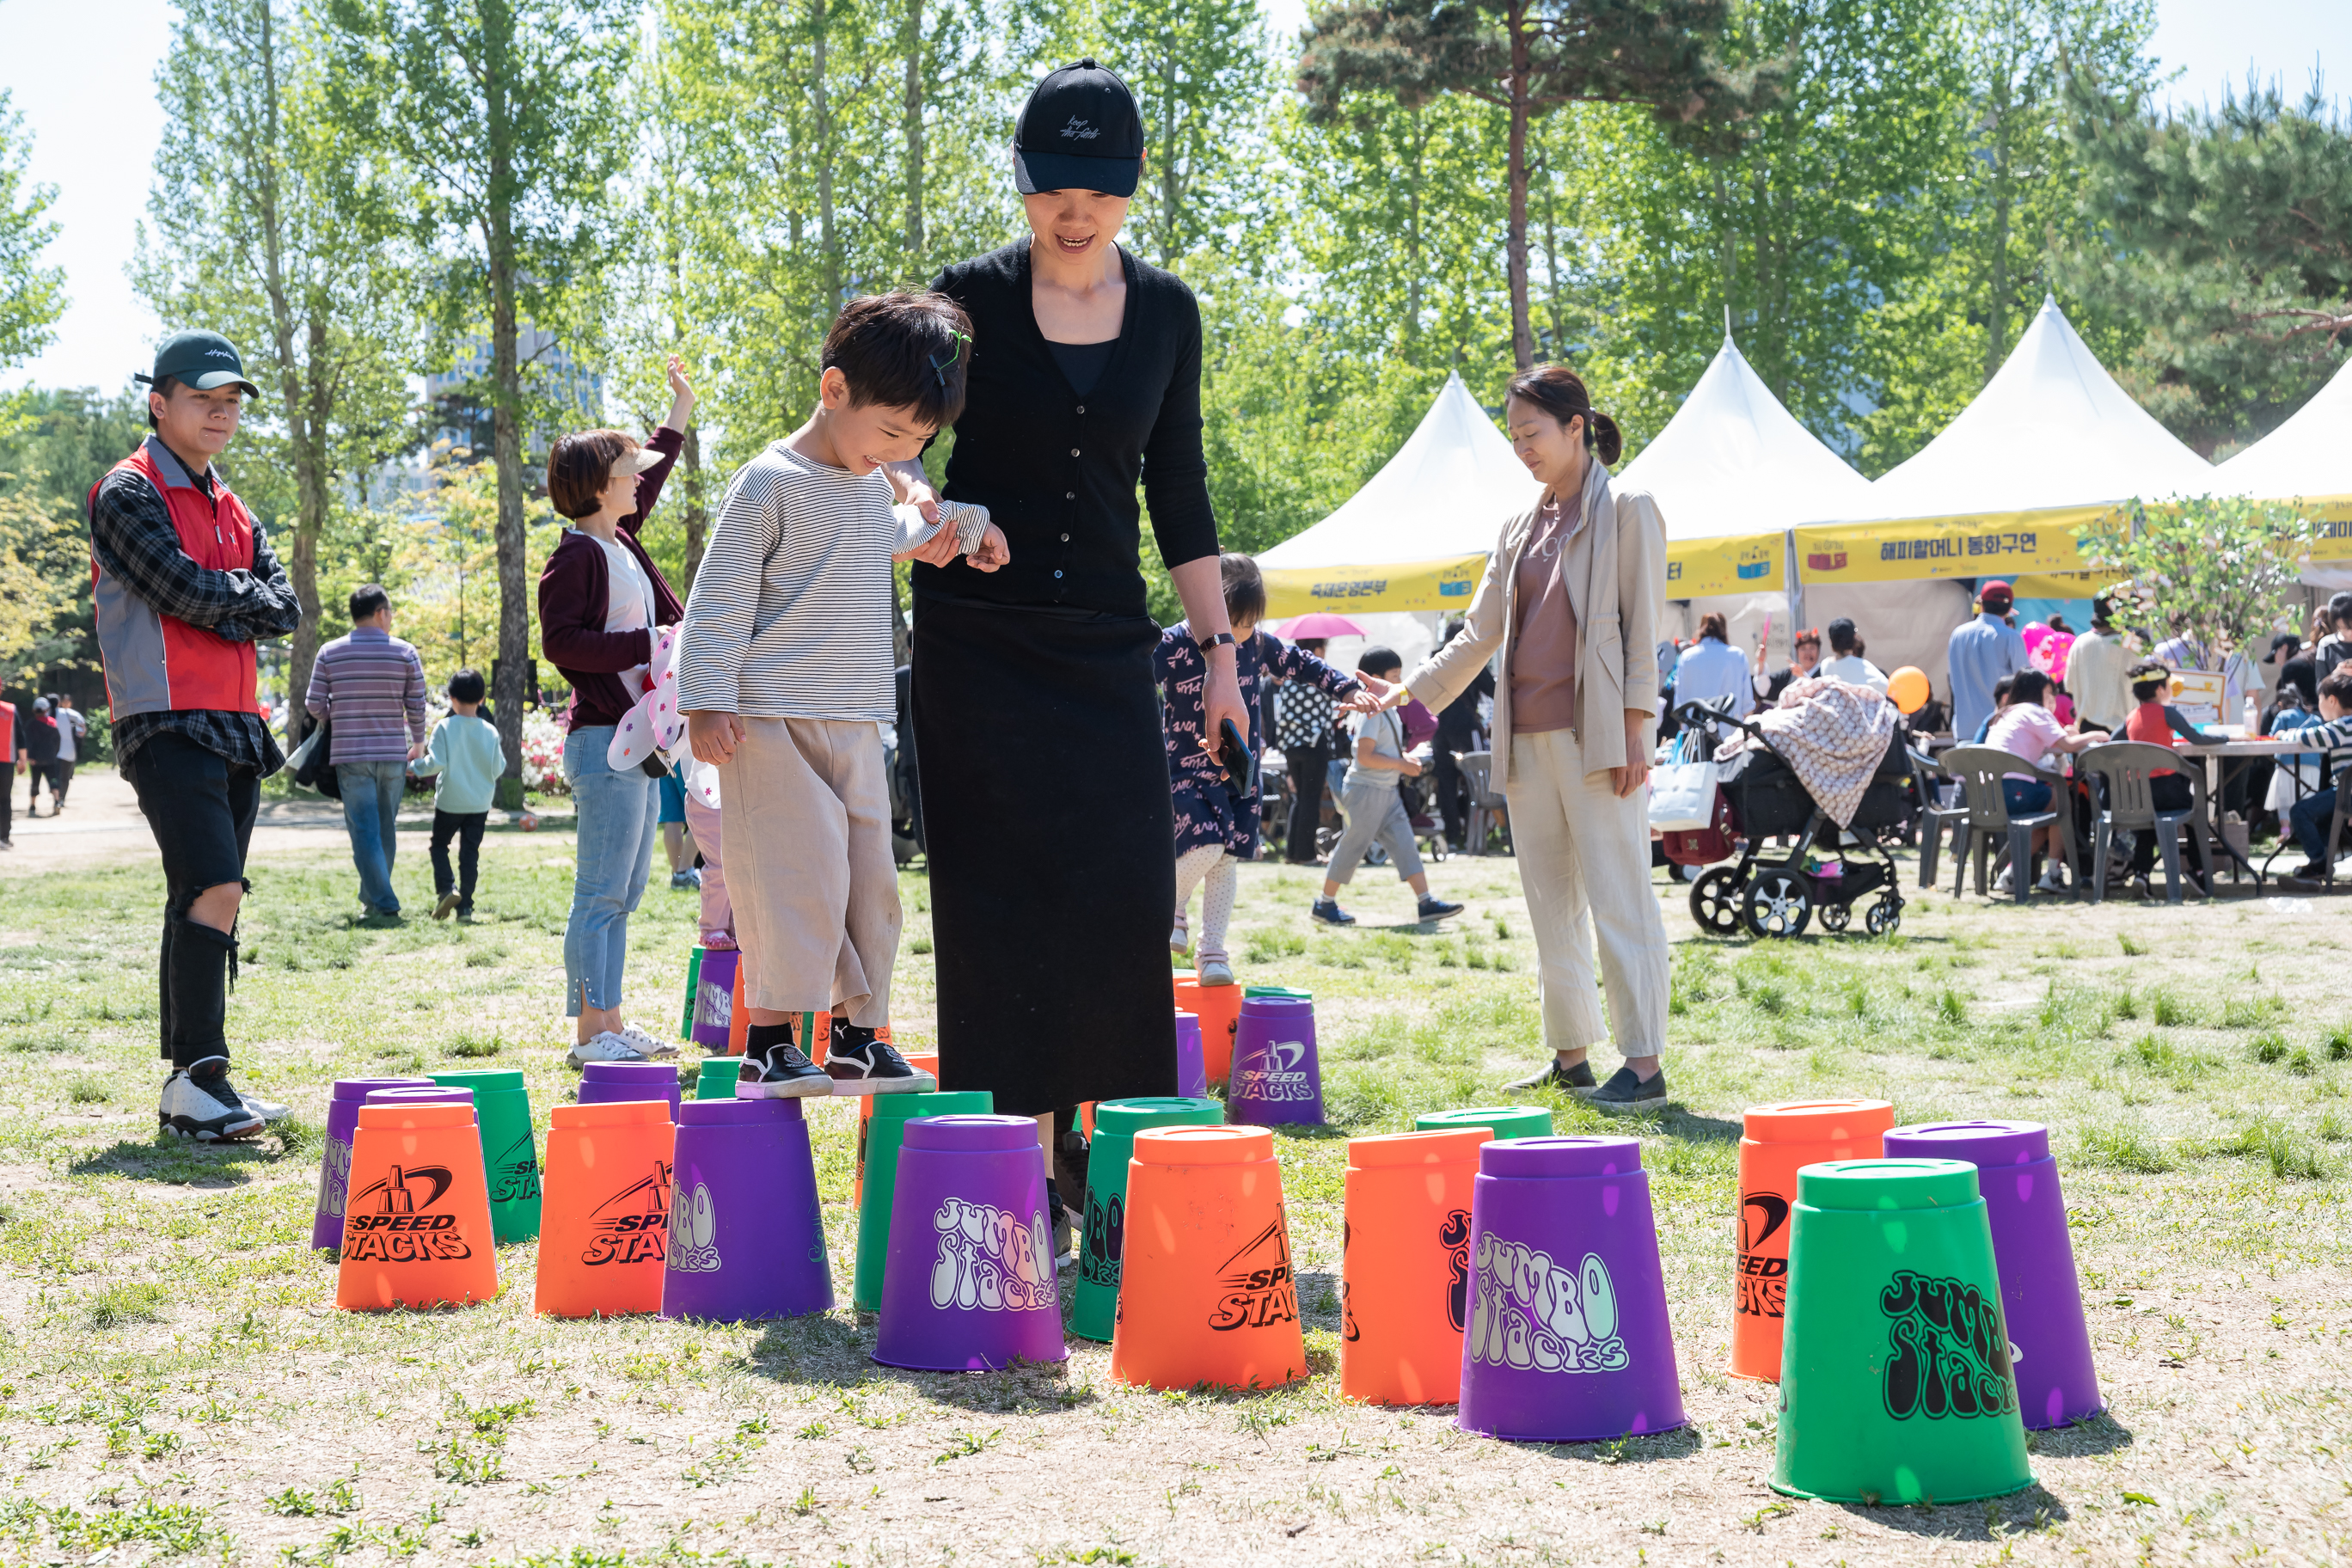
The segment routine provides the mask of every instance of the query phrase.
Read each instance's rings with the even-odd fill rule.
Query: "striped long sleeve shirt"
[[[406,760],[409,742],[426,740],[425,677],[415,647],[373,626],[362,626],[323,647],[315,661],[305,701],[310,714],[331,721],[331,763]]]
[[[895,721],[892,557],[910,544],[911,509],[896,508],[889,480],[879,468],[860,476],[806,458],[780,439],[736,473],[722,500],[686,608],[677,658],[679,711],[727,712],[747,717]],[[967,550],[975,547],[984,510],[941,508]]]

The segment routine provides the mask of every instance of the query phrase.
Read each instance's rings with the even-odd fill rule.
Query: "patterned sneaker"
[[[625,1024],[618,1033],[621,1038],[647,1058],[674,1058],[679,1055],[679,1047],[676,1043],[657,1038],[633,1023]]]
[[[574,1046],[567,1055],[568,1061],[577,1068],[591,1062],[635,1062],[646,1059],[642,1052],[620,1035],[610,1031],[603,1031]]]
[[[929,1072],[913,1068],[894,1047],[887,1026],[868,1029],[835,1018],[831,1021],[824,1072],[830,1076],[835,1094],[851,1095],[928,1092],[937,1089],[937,1079]]]
[[[734,1098],[750,1100],[802,1098],[834,1094],[835,1084],[825,1069],[816,1067],[798,1047],[788,1042],[772,1047],[763,1058],[747,1053],[739,1070]]]
[[[263,1129],[265,1119],[246,1106],[223,1070],[198,1081],[184,1070],[174,1070],[163,1085],[159,1108],[159,1131],[200,1142],[224,1141],[250,1137]]]

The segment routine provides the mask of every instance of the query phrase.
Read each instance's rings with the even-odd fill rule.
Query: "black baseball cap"
[[[1016,123],[1013,154],[1014,182],[1021,195],[1067,189],[1087,190],[1122,197],[1132,196],[1139,178],[1144,144],[1139,108],[1127,84],[1113,71],[1089,58],[1051,72],[1034,88]]]
[[[205,331],[188,331],[173,335],[158,348],[151,374],[135,376],[134,380],[154,385],[168,377],[197,390],[211,390],[228,384],[239,385],[248,395],[261,396],[260,389],[245,376],[239,353],[224,335]]]

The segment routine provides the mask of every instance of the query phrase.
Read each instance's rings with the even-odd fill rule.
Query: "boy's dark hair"
[[[569,433],[556,440],[550,451],[546,483],[551,504],[562,516],[575,520],[593,514],[599,508],[601,493],[611,480],[614,463],[638,450],[641,444],[634,437],[614,428]]]
[[[2292,699],[2306,711],[2315,709],[2316,700],[2313,668],[2309,664],[2297,663],[2283,668],[2280,683],[2280,698],[2283,702]]]
[[[453,700],[478,704],[484,700],[486,694],[486,684],[483,676],[478,671],[469,668],[461,669],[452,676],[447,684],[447,694]]]
[[[2347,709],[2352,710],[2352,666],[2340,665],[2319,682],[2318,696],[2331,697]]]
[[[2014,674],[2001,676],[1997,679],[1992,689],[1994,706],[1997,711],[2012,694],[2016,679]]]
[[[1358,672],[1383,679],[1388,671],[1402,669],[1402,662],[1400,655],[1389,647],[1377,645],[1366,647],[1360,655],[1356,666]]]
[[[390,606],[388,593],[379,584],[371,583],[355,589],[349,597],[348,605],[351,619],[354,625]]]
[[[1252,558],[1244,552],[1227,552],[1221,554],[1220,568],[1223,595],[1230,623],[1236,626],[1246,621],[1255,623],[1265,618],[1266,597],[1262,574]]]
[[[154,379],[147,384],[149,391],[163,395],[168,403],[173,391],[185,384],[175,376],[164,375]],[[151,400],[147,405],[147,419],[151,431],[158,431],[160,427]]]
[[[964,408],[971,344],[971,322],[961,306],[941,293],[898,291],[854,299],[841,310],[824,343],[821,363],[823,369],[839,369],[848,384],[851,405],[906,406],[936,430],[954,423]]]
[[[2092,600],[2092,618],[2094,630],[2105,630],[2112,625],[2113,605],[2109,596],[2100,595]]]
[[[2046,702],[2051,683],[2047,674],[2039,670],[2029,669],[2018,672],[2012,678],[2010,694],[2011,705],[2033,704],[2041,705]]]
[[[2133,667],[2126,672],[2135,701],[2143,703],[2158,700],[2161,695],[2168,694],[2170,672],[2169,668],[2158,661],[2147,661]]]
[[[1826,628],[1829,646],[1832,652],[1840,656],[1847,656],[1859,652],[1856,624],[1849,617],[1838,617],[1831,620]]]
[[[2352,590],[2333,594],[2328,603],[2328,615],[2331,624],[2339,626],[2347,619],[2352,619]]]

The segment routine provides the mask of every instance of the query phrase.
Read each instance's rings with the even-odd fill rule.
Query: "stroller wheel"
[[[1689,907],[1695,921],[1704,932],[1728,937],[1738,933],[1740,924],[1739,898],[1743,887],[1736,867],[1721,866],[1704,870],[1694,884],[1689,894]]]
[[[1820,908],[1820,919],[1824,929],[1833,933],[1842,932],[1847,929],[1852,915],[1851,905],[1826,903]]]
[[[1785,869],[1767,869],[1759,871],[1748,888],[1743,903],[1744,919],[1750,931],[1758,937],[1792,938],[1801,933],[1809,923],[1812,907],[1811,897],[1800,877]]]
[[[1865,914],[1865,929],[1872,936],[1881,936],[1892,933],[1899,928],[1902,906],[1899,900],[1890,898],[1882,898],[1872,905]]]

